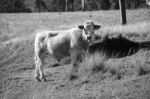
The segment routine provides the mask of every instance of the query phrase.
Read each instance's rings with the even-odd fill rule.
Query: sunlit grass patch
[[[85,59],[81,64],[80,68],[79,69],[79,75],[84,78],[84,77],[88,77],[93,74],[100,72],[104,72],[103,73],[107,71],[107,66],[105,66],[106,57],[102,54],[104,53],[94,53],[96,54],[86,57]]]
[[[110,75],[104,78],[111,77],[117,80],[119,80],[129,78],[130,78],[138,76],[145,75],[149,73],[150,73],[149,56],[149,51],[141,50],[136,54],[131,56],[129,56],[122,58],[112,58],[108,59],[103,53],[97,53],[93,55],[86,57],[84,61],[80,64],[79,73],[80,78],[83,80],[85,80],[89,78],[93,75],[97,75],[106,76],[105,74],[109,74]]]
[[[117,79],[123,79],[135,77],[148,74],[150,72],[149,57],[149,51],[141,50],[136,54],[131,56],[129,56],[122,58],[115,59],[111,59],[108,61],[107,62],[107,63],[109,67],[108,69],[111,74],[112,75]]]
[[[149,60],[150,56],[149,51],[145,51],[141,50],[138,54],[131,59],[132,63],[136,68],[137,75],[141,76],[139,75],[145,75],[149,73],[150,73],[150,65]]]
[[[18,95],[23,98],[28,94],[32,96],[28,99],[45,97],[48,98],[55,98],[68,99],[72,98],[76,99],[89,98],[100,98],[104,99],[111,98],[121,99],[136,98],[140,97],[143,99],[147,99],[143,96],[150,96],[149,91],[150,87],[150,79],[149,75],[150,68],[149,51],[141,51],[133,55],[122,58],[114,58],[107,60],[105,55],[101,54],[96,54],[92,56],[86,57],[85,61],[82,62],[79,67],[79,78],[72,81],[66,80],[66,75],[69,75],[72,68],[69,60],[68,64],[64,64],[59,67],[50,67],[55,61],[51,57],[46,59],[47,65],[43,66],[48,81],[43,83],[35,82],[33,77],[34,73],[34,39],[35,31],[39,29],[40,30],[46,29],[51,30],[60,30],[69,29],[73,27],[77,26],[81,24],[86,20],[93,20],[97,24],[101,24],[102,28],[95,32],[99,35],[108,34],[111,36],[115,36],[117,34],[121,34],[124,36],[133,40],[150,40],[150,22],[149,11],[145,9],[139,10],[127,10],[127,25],[123,26],[120,25],[120,14],[119,10],[106,11],[84,12],[72,12],[57,14],[59,13],[48,13],[12,14],[1,14],[0,26],[0,41],[4,46],[0,48],[0,63],[2,80],[8,78],[16,78],[13,83],[9,82],[6,82],[7,88],[6,92],[1,93],[7,95],[7,92],[14,92],[13,97],[18,97]],[[86,83],[81,83],[79,79],[83,80],[88,79]],[[20,78],[18,83],[18,74]],[[17,91],[13,89],[17,87]],[[37,91],[38,87],[41,89]],[[8,96],[12,97],[9,93]],[[12,83],[14,87],[11,87]],[[36,97],[33,96],[36,95]]]
[[[112,36],[110,35],[122,34],[124,36],[131,38],[131,37],[136,38],[140,38],[149,39],[150,37],[150,30],[149,25],[150,27],[150,22],[140,22],[142,23],[129,24],[122,26],[123,25],[108,26],[102,27],[97,34],[101,36],[101,35],[104,36],[108,35]]]

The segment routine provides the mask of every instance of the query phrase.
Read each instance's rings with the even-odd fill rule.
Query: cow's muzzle
[[[93,38],[91,36],[87,36],[87,40],[91,40]]]

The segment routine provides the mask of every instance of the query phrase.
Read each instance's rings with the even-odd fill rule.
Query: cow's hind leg
[[[39,61],[38,56],[35,55],[34,59],[35,61],[35,78],[37,81],[41,81],[40,78],[39,67],[38,69]]]
[[[41,62],[39,66],[40,77],[42,81],[46,81],[46,79],[43,71],[44,61],[45,56],[44,53],[40,56],[40,58]]]
[[[37,80],[38,81],[46,81],[46,79],[43,72],[44,59],[45,57],[44,58],[44,53],[40,53],[34,57],[36,57],[35,63],[36,65],[35,73],[35,77]]]

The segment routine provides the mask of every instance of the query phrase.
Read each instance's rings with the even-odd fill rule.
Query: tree
[[[109,0],[110,4],[110,9],[119,9],[119,0]]]
[[[30,9],[26,7],[25,2],[25,0],[1,0],[0,5],[0,12],[3,13],[12,13],[25,12],[31,12],[31,10]]]
[[[49,11],[48,7],[47,6],[43,0],[36,0],[35,3],[37,9],[38,7],[38,11],[41,12],[43,10],[41,9]]]
[[[107,10],[111,7],[110,6],[109,0],[95,0],[95,2],[97,6],[97,10],[102,10],[100,9]]]

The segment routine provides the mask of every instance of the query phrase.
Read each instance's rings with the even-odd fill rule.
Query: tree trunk
[[[85,0],[82,0],[82,11],[85,11]]]
[[[66,13],[68,10],[68,0],[66,0]]]
[[[121,24],[123,25],[127,24],[126,17],[125,2],[124,0],[119,0],[120,11],[121,15]]]
[[[74,6],[73,8],[74,2],[74,0],[72,0],[72,13],[74,10]]]

